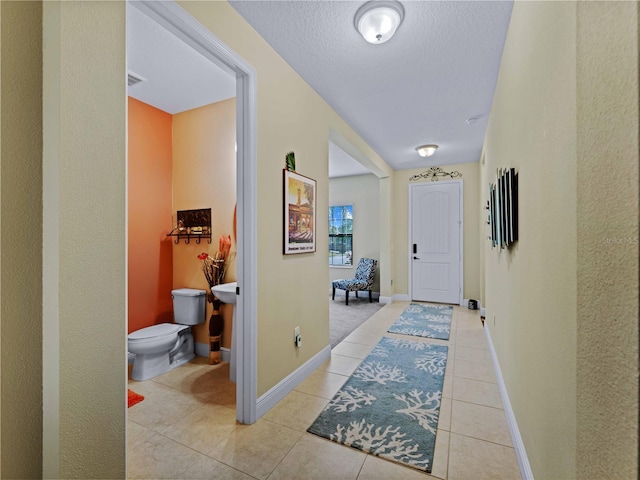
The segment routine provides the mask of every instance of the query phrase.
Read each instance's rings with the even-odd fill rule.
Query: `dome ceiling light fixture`
[[[402,22],[404,17],[404,9],[401,3],[395,0],[371,0],[362,5],[357,11],[354,18],[354,23],[355,27],[367,42],[374,44],[379,44],[384,43],[392,37]]]
[[[429,144],[427,145],[423,145],[416,148],[416,150],[421,157],[429,157],[435,154],[436,150],[438,149],[438,145],[433,144]]]

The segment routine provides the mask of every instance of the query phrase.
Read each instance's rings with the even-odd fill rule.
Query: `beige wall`
[[[44,51],[45,138],[50,137],[51,145],[45,149],[45,164],[54,163],[51,175],[44,179],[45,201],[55,206],[55,215],[45,230],[45,242],[59,242],[59,253],[44,259],[44,284],[53,291],[51,305],[43,320],[45,329],[59,334],[59,355],[47,355],[44,363],[59,364],[58,378],[45,378],[45,385],[54,384],[44,399],[46,409],[59,400],[59,419],[52,418],[43,433],[47,439],[43,448],[49,452],[45,474],[51,477],[124,478],[126,450],[125,433],[125,396],[126,382],[125,241],[126,89],[125,2],[46,2],[43,21],[45,34],[51,39]],[[328,302],[316,292],[326,290],[327,266],[327,216],[319,215],[317,253],[283,257],[282,252],[282,170],[286,152],[296,151],[297,171],[318,181],[318,212],[326,211],[328,204],[327,160],[329,132],[333,130],[383,170],[389,168],[335,112],[263,41],[226,2],[188,2],[180,4],[256,69],[258,80],[258,285],[258,392],[260,396],[328,345]],[[296,349],[289,334],[298,324],[305,338],[304,348]]]
[[[0,221],[2,233],[0,247],[0,366],[0,478],[39,478],[42,474],[42,307],[42,189],[42,6],[40,2],[6,2],[0,2]]]
[[[576,216],[575,3],[515,2],[485,141],[485,164],[482,169],[482,186],[494,181],[497,167],[515,167],[519,176],[519,241],[509,250],[492,249],[484,240],[486,280],[486,323],[491,333],[511,402],[535,478],[575,478],[576,420],[575,359],[576,299]],[[487,201],[486,189],[482,189],[481,200],[483,204]]]
[[[638,31],[639,7],[637,2],[579,2],[577,8],[577,220],[578,239],[577,253],[577,478],[636,479],[638,474],[638,277],[639,267],[638,222],[639,112]]]
[[[44,473],[49,478],[125,478],[126,360],[126,233],[125,229],[126,193],[126,93],[125,2],[44,2],[44,31],[47,39],[44,50],[45,150],[44,203],[52,208],[44,229],[44,243],[58,245],[58,250],[44,257],[43,285],[51,299],[43,318],[47,344],[59,344],[59,354],[45,354],[44,362],[53,364],[52,377],[45,376],[45,408],[51,407],[51,415],[59,413],[58,423],[50,417],[44,429],[47,468]],[[47,384],[58,380],[58,385],[49,392]]]
[[[459,171],[462,175],[463,189],[463,298],[479,299],[480,292],[479,281],[479,271],[478,236],[480,219],[478,214],[479,192],[479,164],[475,163],[448,165],[441,168],[447,172]],[[408,181],[412,176],[425,172],[429,167],[424,168],[398,171],[394,175],[393,212],[392,216],[393,226],[393,239],[392,254],[394,258],[395,273],[393,277],[394,283],[394,294],[409,294],[409,287],[408,216],[408,208],[409,184],[431,180],[423,180],[416,182]],[[441,177],[443,182],[451,177]]]
[[[329,325],[327,300],[317,292],[327,291],[328,265],[328,221],[326,213],[328,206],[328,148],[329,134],[332,129],[374,163],[384,165],[382,161],[344,121],[301,79],[241,17],[227,2],[179,2],[186,10],[257,70],[258,128],[258,287],[258,395],[262,395],[328,345]],[[317,181],[317,240],[315,253],[283,256],[282,189],[284,157],[292,149],[296,155],[296,171]],[[299,326],[305,340],[303,348],[297,349],[291,340],[295,326]]]
[[[194,288],[208,291],[208,285],[196,256],[205,251],[213,256],[218,250],[219,235],[232,235],[232,252],[235,256],[236,246],[233,231],[233,214],[236,201],[236,159],[235,148],[236,134],[235,113],[236,103],[234,98],[173,115],[173,223],[177,210],[211,208],[212,230],[212,243],[202,242],[197,245],[193,239],[187,245],[183,239],[179,244],[173,244],[173,288]],[[208,321],[213,306],[207,302],[207,322],[192,328],[196,342],[209,345]],[[225,321],[221,346],[230,347],[232,316],[232,307],[226,305],[221,310]],[[235,259],[229,261],[225,282],[236,281],[236,264]]]
[[[638,137],[637,4],[623,3],[515,2],[485,141],[485,162],[481,174],[481,201],[487,202],[486,185],[495,178],[496,167],[515,167],[519,174],[519,241],[509,250],[492,249],[484,239],[486,317],[517,422],[535,478],[634,478],[637,471],[637,428],[638,206]],[[606,244],[603,238],[625,239],[618,244]]]
[[[637,198],[637,18],[637,4],[619,3],[610,8],[580,4],[576,18],[576,4],[516,2],[503,68],[486,145],[487,159],[480,185],[485,185],[497,165],[512,164],[527,173],[522,238],[513,253],[486,251],[486,290],[489,325],[536,478],[622,477],[636,471],[637,433]],[[43,313],[44,331],[59,332],[60,356],[44,356],[44,363],[59,364],[57,379],[43,378],[45,410],[59,399],[57,428],[45,426],[43,450],[58,452],[46,475],[58,478],[125,478],[125,390],[126,386],[125,271],[125,4],[121,2],[45,2],[44,31],[49,36],[44,53],[44,120],[45,154],[44,203],[58,214],[45,220],[45,245],[60,243],[58,253],[44,257],[43,289],[54,297]],[[328,207],[327,153],[328,131],[332,127],[374,163],[384,163],[268,46],[226,2],[183,2],[185,8],[253,66],[258,71],[258,285],[258,394],[264,393],[325,346],[328,340],[328,305],[316,292],[326,290],[327,267],[325,234],[319,237],[317,253],[282,257],[282,168],[285,152],[295,150],[300,172],[318,180],[318,211]],[[0,204],[3,233],[0,259],[4,276],[7,259],[24,247],[6,245],[4,222],[11,218],[5,204],[4,140],[15,131],[6,123],[5,100],[7,49],[4,1],[0,10],[2,32],[0,90],[3,100],[0,135],[3,141]],[[4,309],[12,307],[1,276],[2,298],[2,410],[5,404],[5,338],[24,340],[24,327],[19,334],[6,329]],[[597,188],[607,193],[626,215],[608,215],[607,203],[578,205]],[[305,337],[304,348],[296,351],[287,333],[299,324]],[[1,419],[3,469],[6,461],[5,434],[13,432],[3,412]],[[602,73],[619,71],[620,65],[631,72],[620,85]],[[20,447],[20,459],[39,458],[37,439],[32,448]],[[406,185],[398,179],[384,190],[395,198]],[[37,281],[25,271],[19,274],[27,288],[37,292]],[[24,32],[27,38],[39,22],[34,12]],[[611,241],[593,253],[604,232],[612,232]],[[59,381],[59,397],[46,392],[51,381]],[[39,49],[29,42],[21,46],[37,57]],[[575,100],[575,61],[578,65],[578,107]],[[390,248],[407,248],[394,234]],[[326,232],[328,222],[320,215],[317,229]],[[608,157],[618,161],[613,169],[601,160]],[[22,179],[19,184],[29,193],[33,184]],[[31,126],[41,116],[32,110],[29,119]],[[628,115],[620,122],[610,120],[617,114]],[[555,233],[554,242],[538,230]],[[55,344],[59,339],[50,335],[44,343]],[[576,141],[575,117],[581,118]],[[37,422],[26,435],[37,435]],[[35,386],[27,382],[27,391],[38,392]],[[40,371],[37,360],[30,373]],[[625,95],[634,96],[628,108]]]
[[[380,179],[374,175],[361,175],[355,176],[334,178],[329,181],[329,205],[353,205],[354,222],[353,227],[353,249],[354,255],[352,268],[334,267],[329,267],[329,277],[330,281],[342,278],[353,278],[359,259],[365,257],[380,261]],[[380,277],[379,270],[377,267],[373,291],[380,292]]]

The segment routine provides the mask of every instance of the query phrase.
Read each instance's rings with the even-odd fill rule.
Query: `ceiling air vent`
[[[128,86],[130,87],[139,83],[142,82],[146,81],[146,79],[139,75],[132,72],[128,72]]]

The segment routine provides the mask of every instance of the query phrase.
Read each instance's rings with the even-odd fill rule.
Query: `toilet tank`
[[[175,323],[185,325],[194,325],[203,323],[205,319],[206,293],[204,290],[190,289],[186,287],[181,289],[172,290],[174,321]]]

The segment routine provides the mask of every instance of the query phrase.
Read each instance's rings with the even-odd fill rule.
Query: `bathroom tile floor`
[[[307,428],[382,336],[400,336],[385,332],[409,303],[395,302],[384,307],[333,349],[331,358],[253,425],[237,424],[235,420],[235,385],[228,380],[228,364],[209,366],[207,359],[199,358],[173,371],[145,382],[129,381],[129,388],[145,396],[144,401],[128,409],[128,477],[139,479],[203,479],[266,480],[287,479],[404,480],[434,478],[449,480],[521,479],[479,313],[462,307],[454,307],[450,341],[413,338],[411,339],[449,345],[449,350],[437,436],[433,472],[429,475],[329,441],[306,432]]]

